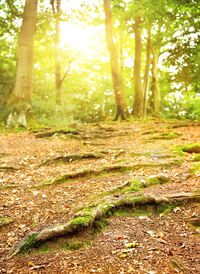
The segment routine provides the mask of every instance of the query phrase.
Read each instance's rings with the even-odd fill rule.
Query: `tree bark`
[[[146,118],[147,112],[147,95],[149,84],[149,75],[151,60],[151,28],[149,28],[148,31],[148,35],[146,49],[146,62],[144,78],[144,95],[143,112],[143,117]]]
[[[152,64],[152,88],[151,86],[152,93],[152,97],[153,111],[153,115],[157,117],[158,117],[160,112],[160,91],[158,77],[158,68],[159,54],[159,50],[155,47],[153,47],[152,50],[153,55]]]
[[[137,15],[135,18],[135,31],[134,29],[135,35],[135,52],[134,71],[134,76],[135,92],[133,108],[133,115],[137,117],[143,117],[143,94],[141,78],[141,69],[142,53],[142,49],[141,32],[140,27],[141,23],[141,19],[140,16]]]
[[[116,48],[114,44],[113,38],[112,27],[112,17],[110,0],[104,0],[105,21],[106,35],[106,39],[110,58],[112,75],[114,92],[115,93],[115,97],[117,109],[117,111],[115,119],[116,121],[120,116],[122,120],[125,120],[125,118],[127,111],[127,107],[124,94],[123,91],[122,77],[121,76],[120,69],[118,61],[118,57]]]
[[[37,6],[38,0],[26,0],[25,5],[23,16],[23,20],[20,32],[19,39],[18,53],[17,70],[15,86],[13,92],[11,96],[10,102],[11,108],[15,105],[20,104],[18,109],[14,111],[15,113],[14,115],[11,111],[10,119],[10,123],[13,123],[13,127],[18,123],[22,125],[22,126],[26,126],[26,114],[27,106],[31,106],[32,95],[33,85],[33,47],[34,35],[36,27]],[[24,117],[22,119],[18,116]],[[22,122],[17,120],[23,120]]]

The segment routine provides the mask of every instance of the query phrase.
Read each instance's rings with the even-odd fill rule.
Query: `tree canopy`
[[[63,124],[74,121],[91,122],[114,118],[119,111],[126,114],[126,118],[133,115],[144,118],[146,114],[155,116],[198,119],[200,115],[199,107],[200,103],[199,94],[200,82],[199,78],[200,70],[199,52],[200,42],[200,6],[197,0],[191,1],[182,0],[176,1],[134,0],[110,0],[113,48],[107,49],[104,2],[100,0],[86,1],[55,1],[43,0],[38,3],[36,28],[34,42],[33,92],[31,97],[32,111],[36,120],[40,123],[49,124]],[[19,36],[26,1],[17,0],[13,1],[1,1],[0,29],[1,55],[0,70],[1,74],[0,83],[0,116],[2,123],[5,123],[9,113],[8,106],[15,87],[17,69],[16,65],[19,61]],[[110,62],[111,54],[116,51],[116,61],[114,67],[118,64],[118,73],[121,80],[120,89],[124,98],[119,100],[114,92],[116,82],[112,78]],[[149,51],[147,55],[148,48],[147,41],[149,45]],[[143,89],[146,84],[146,91]]]

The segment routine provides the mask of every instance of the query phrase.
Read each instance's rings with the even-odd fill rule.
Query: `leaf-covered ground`
[[[110,194],[117,196],[121,193],[114,193],[113,189],[117,188],[134,179],[145,180],[154,176],[161,175],[168,177],[170,181],[168,184],[155,185],[147,188],[141,189],[139,193],[167,194],[200,190],[200,168],[197,162],[193,162],[194,153],[183,153],[181,147],[190,144],[198,143],[200,135],[200,125],[192,123],[168,122],[156,120],[149,122],[117,123],[74,126],[72,130],[56,132],[47,137],[30,130],[16,133],[10,133],[4,132],[0,134],[0,226],[0,265],[1,273],[152,273],[200,273],[200,212],[200,205],[198,201],[174,205],[170,210],[160,211],[150,206],[146,208],[138,208],[131,211],[123,209],[107,219],[110,224],[98,233],[94,233],[93,228],[47,242],[25,254],[9,257],[11,249],[31,231],[39,231],[46,227],[64,223],[73,218],[78,208],[90,205]],[[58,181],[59,175],[79,174],[67,179]],[[129,167],[118,169],[108,169],[114,166]],[[43,132],[52,132],[52,129],[43,129]]]

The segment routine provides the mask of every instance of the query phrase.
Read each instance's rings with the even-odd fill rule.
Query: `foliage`
[[[52,12],[50,1],[40,1],[38,12],[37,29],[34,44],[34,91],[32,99],[33,113],[37,122],[50,126],[63,126],[75,122],[96,122],[114,117],[116,110],[109,60],[104,34],[105,30],[104,25],[103,5],[97,5],[94,1],[72,8],[71,3],[63,4],[61,18],[62,24],[66,26],[69,22],[78,26],[84,26],[91,34],[92,43],[86,48],[63,42],[67,36],[71,35],[68,41],[78,34],[68,33],[62,31],[60,55],[62,60],[61,75],[67,74],[62,84],[64,106],[56,105],[55,76],[55,56],[56,52],[54,43],[55,33],[55,19]],[[199,30],[200,22],[199,18],[200,10],[197,1],[176,1],[172,0],[168,1],[144,0],[136,1],[114,0],[112,4],[114,39],[119,55],[124,91],[129,110],[131,114],[134,97],[133,67],[134,63],[134,17],[138,9],[142,20],[142,39],[143,45],[142,68],[142,74],[144,74],[145,66],[145,46],[147,38],[147,27],[152,26],[151,38],[152,46],[156,46],[160,50],[159,77],[161,96],[161,117],[185,119],[200,119],[200,81],[199,77],[200,71],[200,51]],[[16,72],[17,48],[19,31],[21,22],[24,1],[3,1],[0,5],[1,10],[0,21],[1,32],[0,37],[0,47],[1,51],[0,62],[0,120],[5,122],[7,115],[6,105],[14,87]],[[150,89],[148,93],[149,103],[148,109],[150,114],[152,98]],[[83,41],[77,39],[77,43],[82,44]]]

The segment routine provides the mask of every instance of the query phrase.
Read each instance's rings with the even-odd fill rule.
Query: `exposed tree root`
[[[41,138],[50,137],[56,134],[63,134],[67,135],[72,134],[77,135],[80,133],[77,130],[73,129],[60,129],[56,130],[48,131],[44,132],[40,132],[35,135],[36,138]]]
[[[104,158],[105,155],[103,153],[97,152],[83,152],[85,153],[73,154],[65,154],[61,156],[56,157],[51,159],[48,159],[40,164],[40,166],[41,166],[52,163],[58,162],[62,162],[62,163],[66,162],[70,162],[85,159],[95,159]]]
[[[14,167],[8,166],[0,166],[0,171],[5,171],[3,170],[11,171],[15,171],[20,169]]]
[[[166,203],[182,201],[200,200],[200,190],[199,190],[195,192],[182,193],[178,193],[166,195],[155,195],[151,193],[147,194],[123,195],[117,198],[113,197],[100,204],[97,204],[83,209],[75,215],[74,219],[71,220],[64,224],[58,225],[51,227],[46,228],[38,232],[32,232],[22,241],[18,245],[13,248],[11,252],[11,256],[14,256],[22,252],[26,252],[32,247],[36,246],[38,244],[48,240],[55,237],[59,237],[79,230],[87,227],[92,226],[95,221],[104,217],[109,213],[114,211],[116,208],[124,206],[131,206],[133,207],[137,205],[153,204],[157,205],[162,203]]]
[[[63,183],[67,181],[68,180],[74,179],[82,177],[93,176],[97,176],[103,174],[115,173],[120,172],[125,172],[129,170],[140,169],[140,168],[149,167],[160,167],[165,166],[170,167],[174,165],[179,165],[181,164],[179,160],[173,160],[175,161],[167,162],[155,162],[136,164],[121,164],[109,166],[105,166],[101,168],[97,169],[87,169],[80,171],[69,173],[62,175],[51,181],[45,181],[33,187],[34,188],[46,187],[49,186]]]
[[[158,135],[151,137],[150,140],[158,139],[158,140],[160,139],[171,140],[180,136],[181,134],[177,132],[166,132],[162,133]]]

